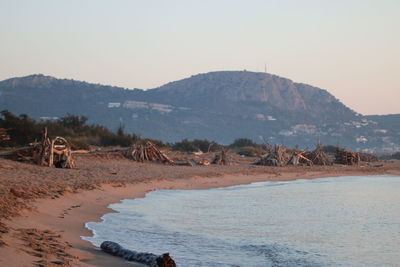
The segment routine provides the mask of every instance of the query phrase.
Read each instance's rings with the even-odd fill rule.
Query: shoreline
[[[101,221],[101,217],[107,213],[116,212],[108,207],[111,203],[117,203],[124,199],[142,198],[148,192],[161,189],[176,190],[206,189],[271,181],[289,181],[301,179],[310,179],[345,176],[400,175],[400,168],[390,168],[386,170],[374,169],[367,172],[363,169],[357,168],[346,168],[342,169],[328,167],[323,169],[300,168],[287,170],[283,169],[277,169],[273,172],[226,173],[211,175],[207,173],[203,175],[193,175],[188,177],[143,179],[132,183],[122,184],[101,184],[100,188],[92,190],[81,190],[77,193],[65,193],[61,197],[53,199],[49,198],[38,199],[34,202],[35,210],[23,210],[21,215],[4,222],[12,230],[3,236],[8,246],[0,247],[0,263],[7,262],[8,266],[32,266],[32,263],[39,266],[41,258],[27,252],[28,250],[16,235],[18,229],[36,229],[41,238],[46,237],[46,231],[53,233],[61,234],[60,238],[55,238],[50,241],[58,240],[59,245],[57,248],[63,250],[66,255],[64,265],[58,263],[59,266],[135,266],[135,264],[127,263],[123,260],[100,251],[88,241],[83,240],[80,236],[91,236],[92,232],[85,227],[85,223],[93,221]],[[43,255],[47,262],[57,262],[58,256],[50,254]]]

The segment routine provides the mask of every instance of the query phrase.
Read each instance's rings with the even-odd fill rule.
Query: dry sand
[[[79,156],[77,170],[54,169],[0,159],[0,210],[1,214],[0,239],[6,244],[0,245],[0,266],[134,266],[118,258],[107,255],[79,237],[88,236],[92,233],[84,227],[85,222],[98,221],[103,214],[113,212],[107,206],[127,198],[143,197],[149,191],[160,189],[201,189],[243,184],[260,181],[277,181],[355,175],[393,174],[400,175],[400,163],[383,163],[354,167],[349,166],[305,167],[275,167],[253,166],[245,163],[234,166],[202,166],[196,167],[170,166],[148,163],[137,163],[115,156]]]

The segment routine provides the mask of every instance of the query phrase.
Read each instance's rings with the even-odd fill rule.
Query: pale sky
[[[300,82],[316,86],[327,90],[352,109],[363,114],[377,114],[400,113],[400,0],[195,0],[0,0],[0,80],[37,73],[54,76],[129,88],[153,88],[168,82],[211,71],[230,70],[263,71],[266,63],[268,72]]]

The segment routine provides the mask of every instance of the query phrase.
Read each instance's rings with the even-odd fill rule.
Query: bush
[[[390,155],[384,155],[379,157],[380,159],[385,160],[391,160],[393,159],[400,160],[400,152],[395,152],[397,153],[394,153]]]
[[[72,149],[75,150],[81,150],[79,149],[85,150],[89,150],[89,143],[87,139],[87,138],[78,137],[76,138],[69,138],[68,140],[70,144]]]
[[[100,145],[103,146],[118,146],[125,147],[132,146],[133,142],[134,144],[134,139],[129,135],[119,136],[110,134],[108,135],[101,136],[100,141]]]
[[[236,153],[240,155],[243,155],[248,157],[252,157],[261,156],[263,153],[262,149],[261,149],[257,147],[253,147],[249,146],[250,147],[243,147],[238,150],[237,151]]]
[[[250,139],[244,138],[238,138],[240,139],[236,139],[233,143],[228,146],[234,148],[243,147],[255,147],[259,146]]]
[[[196,146],[198,149],[199,150],[205,153],[209,152],[213,152],[221,150],[221,145],[215,142],[206,140],[207,139],[202,140],[198,139],[194,139],[192,142],[194,146]]]
[[[11,139],[11,140],[3,143],[2,145],[16,146],[19,145],[26,145],[29,143],[39,139],[41,136],[41,127],[39,127],[35,121],[24,114],[17,116],[6,110],[1,112],[2,117],[0,120],[0,128],[4,128],[9,129],[8,133]]]
[[[172,149],[174,150],[186,152],[195,152],[199,151],[199,148],[193,144],[193,142],[186,140],[188,139],[183,139],[183,140],[174,144],[173,143]]]
[[[326,146],[324,146],[323,149],[324,152],[334,154],[337,152],[338,146],[328,145]]]
[[[143,145],[144,144],[148,141],[149,141],[155,145],[156,147],[161,148],[165,148],[169,146],[170,145],[166,144],[160,140],[150,139],[147,138],[142,141]],[[139,136],[138,138],[137,136],[137,140],[140,140]]]
[[[89,145],[106,146],[120,146],[127,147],[138,141],[140,138],[133,134],[125,134],[123,126],[120,126],[116,134],[102,126],[96,125],[86,125],[87,118],[83,116],[68,115],[59,119],[58,121],[52,121],[38,122],[25,115],[16,116],[7,110],[1,111],[0,124],[0,128],[4,128],[9,129],[8,133],[9,133],[11,140],[6,142],[2,142],[1,146],[22,146],[34,141],[40,141],[43,128],[47,126],[49,137],[62,136],[71,142],[72,149],[88,149]]]
[[[213,152],[221,150],[222,146],[215,142],[209,141],[205,139],[204,140],[196,139],[192,141],[186,140],[188,139],[184,139],[181,141],[171,145],[172,149],[175,150],[186,152],[195,152],[200,151],[204,153],[209,152]]]

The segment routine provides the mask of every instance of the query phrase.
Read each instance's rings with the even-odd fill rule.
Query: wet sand
[[[78,169],[72,170],[47,168],[0,159],[0,210],[1,214],[0,237],[5,244],[0,245],[0,266],[135,266],[115,257],[107,255],[94,247],[89,242],[82,240],[80,236],[88,236],[92,233],[83,226],[88,221],[99,221],[101,216],[112,211],[107,206],[125,199],[142,197],[149,191],[160,189],[201,189],[243,184],[261,181],[280,181],[354,175],[400,174],[400,163],[374,163],[355,167],[349,166],[279,167],[252,166],[245,162],[235,166],[198,166],[194,167],[176,166],[167,166],[150,163],[138,163],[122,158],[117,155],[105,156],[81,156],[77,158]]]

